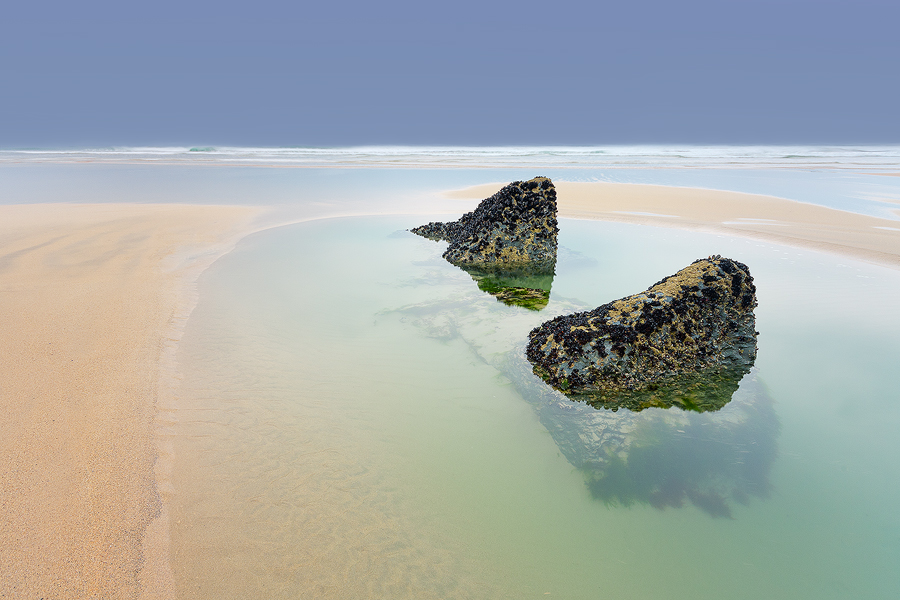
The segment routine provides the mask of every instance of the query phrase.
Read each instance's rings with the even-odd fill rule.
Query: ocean
[[[279,216],[315,216],[372,211],[426,212],[444,209],[438,192],[465,186],[528,179],[538,174],[568,181],[601,181],[720,189],[775,196],[878,217],[897,219],[896,206],[900,201],[900,179],[887,175],[900,173],[900,146],[805,147],[801,146],[616,146],[608,147],[493,148],[397,147],[333,148],[228,148],[201,147],[80,149],[60,150],[0,150],[0,203],[65,201],[72,202],[167,202],[260,204],[280,208]]]

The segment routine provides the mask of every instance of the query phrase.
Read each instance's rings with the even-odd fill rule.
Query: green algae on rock
[[[556,190],[549,178],[537,177],[525,182],[519,181],[511,183],[489,198],[483,200],[475,210],[452,222],[433,222],[411,229],[411,232],[435,241],[446,241],[450,244],[442,256],[449,262],[467,271],[482,290],[493,295],[504,304],[538,310],[546,307],[555,270],[558,230],[557,219]]]
[[[467,265],[460,265],[476,282],[479,289],[492,295],[505,305],[516,306],[538,311],[546,307],[548,303],[555,269],[555,263],[531,262],[529,263],[510,263]]]
[[[650,407],[667,408],[675,406],[685,410],[700,412],[717,411],[730,402],[742,379],[749,370],[749,366],[729,366],[704,369],[694,373],[686,373],[669,377],[636,389],[621,389],[603,392],[589,391],[566,393],[570,399],[585,402],[597,408],[603,408],[615,411],[622,407],[636,412]]]
[[[754,308],[757,304],[753,280],[746,265],[720,256],[712,256],[695,262],[674,275],[667,277],[644,292],[614,301],[590,311],[557,317],[530,331],[527,351],[534,373],[554,388],[573,398],[606,408],[625,407],[634,410],[655,406],[677,406],[692,410],[717,410],[727,403],[741,378],[753,365],[756,355],[756,338]]]

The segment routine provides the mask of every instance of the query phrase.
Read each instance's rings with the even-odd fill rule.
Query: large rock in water
[[[527,355],[535,373],[551,386],[569,396],[604,408],[640,410],[652,406],[666,407],[675,405],[694,410],[717,410],[729,401],[741,378],[751,369],[756,356],[756,338],[754,308],[757,304],[753,280],[746,265],[720,256],[713,256],[695,262],[645,291],[601,306],[591,311],[557,317],[530,331]]]
[[[412,229],[414,233],[430,239],[448,241],[449,245],[442,257],[458,266],[491,263],[555,263],[557,244],[557,217],[556,190],[549,178],[537,177],[525,182],[518,181],[511,183],[489,198],[483,200],[475,210],[464,215],[457,221],[444,223],[434,222]]]
[[[698,412],[686,410],[608,410],[569,399],[533,375],[533,366],[525,357],[526,340],[521,338],[522,326],[534,318],[523,311],[513,315],[492,303],[469,297],[435,297],[429,302],[413,304],[386,312],[429,338],[463,343],[477,356],[504,375],[527,403],[531,405],[563,455],[583,476],[592,496],[606,504],[627,506],[644,502],[660,509],[673,508],[692,503],[712,516],[729,517],[733,504],[745,504],[753,497],[765,498],[770,488],[769,474],[775,459],[780,426],[770,394],[754,369],[742,379],[727,405],[716,411]],[[548,308],[556,314],[571,313],[584,308],[560,297]]]

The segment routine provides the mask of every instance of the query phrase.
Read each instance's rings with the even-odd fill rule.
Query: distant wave
[[[143,163],[215,163],[239,165],[314,167],[479,168],[527,167],[580,168],[749,168],[802,169],[900,171],[900,146],[714,146],[644,145],[575,147],[555,146],[449,147],[374,146],[331,148],[285,147],[279,148],[229,147],[122,147],[79,149],[28,149],[0,151],[0,163],[42,162]]]

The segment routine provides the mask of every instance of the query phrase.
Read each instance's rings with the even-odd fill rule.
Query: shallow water
[[[428,218],[396,216],[321,220],[255,234],[210,268],[200,281],[200,299],[179,346],[180,374],[172,500],[172,561],[180,597],[603,598],[894,598],[900,590],[900,521],[894,505],[900,493],[899,395],[891,372],[898,359],[900,273],[821,254],[726,237],[618,224],[561,220],[559,259],[548,306],[539,312],[504,304],[480,290],[470,276],[439,258],[444,246],[403,232]],[[637,415],[587,409],[541,387],[522,362],[521,349],[530,328],[558,314],[584,309],[645,289],[666,275],[712,253],[746,262],[758,285],[759,353],[755,369],[727,407],[712,415],[650,409]],[[586,458],[620,439],[633,440],[646,431],[628,455],[634,468],[598,487]],[[680,487],[666,496],[635,493],[635,482],[666,476],[676,470]],[[756,464],[753,477],[738,481],[735,453],[746,450]],[[600,418],[611,437],[574,438],[566,433],[598,431]],[[757,409],[751,420],[740,416],[748,405]]]

